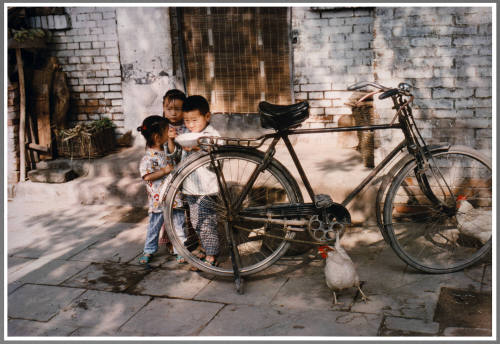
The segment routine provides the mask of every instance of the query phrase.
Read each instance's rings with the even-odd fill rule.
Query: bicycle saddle
[[[277,105],[262,101],[258,106],[262,128],[274,129],[279,131],[288,129],[299,125],[309,117],[309,110],[308,112],[309,104],[305,101],[290,105]]]

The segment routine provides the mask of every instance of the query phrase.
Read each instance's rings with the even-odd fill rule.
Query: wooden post
[[[20,164],[20,181],[26,181],[26,167],[25,150],[26,152],[25,143],[25,137],[26,105],[25,85],[24,81],[23,60],[22,62],[21,49],[16,47],[16,56],[18,71],[19,83],[20,105],[20,113],[19,136]]]

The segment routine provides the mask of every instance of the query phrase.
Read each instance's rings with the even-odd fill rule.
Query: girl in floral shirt
[[[159,233],[164,221],[163,214],[163,210],[160,204],[159,191],[163,181],[174,167],[170,164],[163,146],[169,141],[169,122],[166,118],[159,116],[150,116],[143,120],[143,125],[137,128],[145,138],[146,142],[146,152],[140,163],[139,167],[142,179],[145,181],[149,200],[149,221],[143,255],[139,259],[140,264],[147,264],[158,249],[158,243]]]

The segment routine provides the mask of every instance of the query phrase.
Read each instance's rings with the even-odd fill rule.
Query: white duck
[[[456,218],[459,225],[458,228],[460,232],[473,237],[479,240],[484,244],[490,239],[492,232],[491,222],[492,218],[491,210],[485,210],[474,208],[472,204],[468,202],[465,196],[461,195],[457,197],[457,211]]]
[[[338,291],[352,287],[357,287],[362,296],[362,300],[366,302],[367,298],[360,287],[359,278],[354,265],[351,259],[340,244],[339,234],[337,231],[336,238],[335,247],[327,246],[322,246],[318,249],[324,259],[326,257],[326,262],[324,270],[326,283],[329,288],[333,291],[333,304],[341,304],[337,302],[336,291]]]

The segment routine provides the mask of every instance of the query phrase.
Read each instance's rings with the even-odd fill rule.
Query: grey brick
[[[353,17],[351,18],[345,18],[345,23],[346,25],[359,24],[368,24],[373,23],[374,19],[371,17]]]
[[[324,93],[322,92],[309,92],[306,97],[306,98],[303,99],[323,99],[324,95]]]
[[[116,26],[116,20],[114,19],[108,19],[100,21],[99,26],[104,28],[105,27],[110,27],[115,28]]]
[[[433,97],[437,99],[442,98],[464,98],[473,96],[474,90],[469,88],[465,89],[461,89],[439,88],[434,88],[432,91]]]
[[[313,107],[328,107],[332,106],[332,104],[331,100],[310,100],[309,103],[310,106]]]
[[[490,45],[491,43],[491,37],[481,37],[476,36],[472,37],[458,37],[453,39],[453,44],[458,47],[459,46],[465,46],[486,45]]]
[[[492,89],[490,88],[477,88],[475,91],[475,96],[478,97],[482,98],[491,97],[492,95]]]
[[[96,63],[104,63],[106,62],[106,58],[101,56],[97,56],[93,57],[93,62]]]
[[[324,113],[325,109],[323,108],[310,108],[309,111],[310,115],[324,115]]]
[[[100,55],[106,56],[117,55],[119,54],[118,49],[118,48],[114,47],[116,48],[112,48],[100,49]]]
[[[76,65],[71,65],[63,64],[62,67],[62,69],[64,72],[68,72],[76,70]]]
[[[479,13],[475,14],[471,14],[460,16],[456,16],[456,21],[457,25],[462,25],[481,24],[487,22],[491,22],[491,14],[489,13]]]
[[[87,92],[96,92],[97,90],[96,85],[87,85],[85,86],[84,87],[84,91]]]
[[[102,92],[108,92],[109,90],[109,85],[98,85],[97,87],[97,91]]]
[[[123,108],[121,107],[114,107],[110,109],[110,112],[113,113],[123,113]]]
[[[108,78],[104,78],[104,83],[107,84],[121,84],[121,78],[119,77],[110,77]]]
[[[121,99],[122,97],[122,96],[121,92],[108,92],[104,94],[104,98],[107,99]]]
[[[301,85],[300,88],[301,91],[327,91],[331,90],[331,84],[329,83],[318,83],[316,84],[311,84]]]
[[[61,51],[56,51],[55,54],[58,57],[70,57],[75,56],[75,50],[59,50]]]
[[[94,73],[96,73],[96,77],[103,77],[105,78],[109,76],[107,70],[98,70]]]
[[[123,102],[121,99],[112,99],[111,102],[112,106],[121,106]]]
[[[81,42],[80,45],[80,49],[90,49],[92,48],[92,44],[89,42]]]
[[[491,66],[492,64],[492,58],[489,56],[471,56],[469,57],[463,57],[459,59],[463,64],[473,66]]]
[[[116,17],[115,11],[111,11],[113,12],[104,12],[103,15],[103,19],[112,19]]]
[[[120,68],[120,64],[118,63],[104,63],[106,64],[102,64],[102,69],[115,70],[119,70]]]
[[[111,77],[121,77],[121,71],[120,69],[116,69],[114,70],[108,70],[108,76]]]
[[[424,47],[443,46],[451,46],[452,39],[449,37],[439,37],[441,38],[433,37],[427,37],[423,38],[414,38],[410,40],[410,44],[413,46],[418,47]]]
[[[106,41],[105,43],[105,47],[108,48],[113,48],[118,46],[117,41],[115,40],[111,41]]]
[[[322,12],[321,17],[324,18],[349,18],[354,16],[354,9],[344,8],[342,9],[338,9],[334,11]]]
[[[83,85],[94,85],[103,84],[104,79],[102,78],[89,78],[85,79],[80,79],[80,84]]]
[[[75,51],[75,56],[98,56],[100,52],[100,50],[98,49],[88,49],[84,50],[79,50]]]
[[[79,63],[80,63],[80,58],[78,57],[68,57],[68,63],[72,64]]]
[[[98,27],[94,27],[96,28],[90,28],[89,31],[90,29],[90,34],[95,35],[99,35],[104,33],[102,28]]]
[[[80,14],[76,15],[76,20],[79,21],[89,21],[90,19],[90,15],[86,13],[84,14]]]
[[[74,42],[90,42],[98,40],[96,35],[84,35],[82,36],[74,36],[73,39]]]
[[[95,93],[90,93],[87,95],[87,99],[100,99],[104,98],[104,97],[106,93],[101,92],[97,92]]]
[[[93,49],[97,49],[104,48],[105,47],[105,43],[104,42],[94,41],[96,42],[92,42],[92,47]]]
[[[112,84],[110,85],[109,86],[109,90],[112,91],[121,91],[122,89],[121,84]]]
[[[106,56],[105,59],[106,57],[106,62],[117,63],[121,62],[120,61],[118,56]]]
[[[90,19],[93,20],[94,20],[98,21],[103,19],[103,14],[99,12],[94,12],[96,13],[91,13],[90,15]]]

